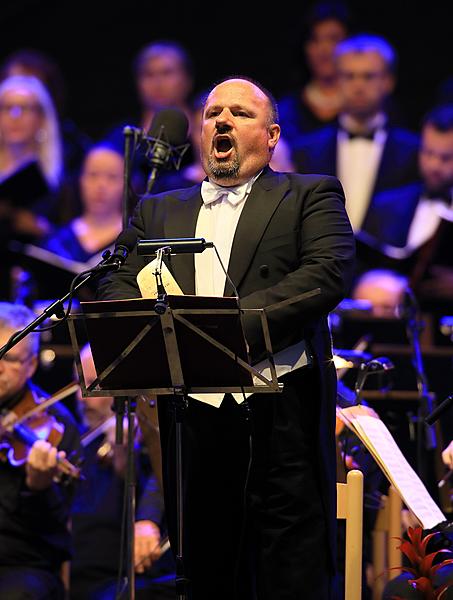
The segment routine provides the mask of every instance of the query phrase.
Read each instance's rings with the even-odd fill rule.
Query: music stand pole
[[[176,596],[177,600],[185,600],[187,597],[187,588],[188,580],[185,574],[183,550],[184,524],[183,493],[183,464],[182,441],[182,430],[184,414],[188,405],[188,399],[186,394],[182,392],[175,395],[173,401],[173,408],[175,423],[175,439],[176,461],[176,499],[177,521],[177,537],[176,560]]]
[[[117,397],[115,402],[116,426],[116,443],[123,443],[123,417],[126,408],[128,422],[127,455],[125,486],[126,486],[127,544],[127,600],[135,600],[135,562],[134,557],[135,535],[135,515],[136,481],[134,449],[134,429],[135,423],[134,408],[135,400],[131,397]],[[131,177],[132,157],[131,147],[135,134],[134,128],[127,126],[123,129],[124,141],[124,161],[123,184],[122,220],[124,229],[128,226],[131,211],[130,184]]]
[[[135,600],[135,559],[134,555],[135,541],[135,514],[136,492],[136,479],[134,450],[135,406],[135,399],[128,397],[126,402],[128,422],[127,449],[127,460],[125,484],[127,488],[126,492],[127,512],[127,556],[128,562],[127,566],[128,588],[128,592],[127,596],[128,600]]]

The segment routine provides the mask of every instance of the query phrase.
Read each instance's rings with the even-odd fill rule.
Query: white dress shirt
[[[346,202],[346,208],[352,227],[355,232],[360,230],[367,212],[387,137],[387,133],[383,126],[385,119],[378,116],[369,124],[370,130],[375,129],[374,138],[370,139],[359,137],[349,138],[348,133],[340,128],[337,137],[337,175],[344,187]],[[376,120],[377,128],[372,126]]]
[[[201,189],[203,203],[199,211],[196,228],[196,237],[202,237],[215,244],[225,268],[227,271],[236,228],[242,211],[255,181],[261,172],[247,182],[239,186],[229,187],[223,187],[211,182],[203,181]],[[213,248],[208,248],[203,253],[195,254],[195,285],[196,295],[213,296],[223,296],[226,278]],[[305,342],[302,341],[274,355],[277,376],[281,376],[288,372],[305,366],[311,362],[311,357],[306,348]],[[189,394],[193,398],[216,407],[220,406],[224,397],[223,393],[208,393],[206,394]],[[267,360],[254,367],[270,379],[270,373]],[[234,399],[240,404],[243,400],[243,394],[233,394]]]
[[[442,219],[453,221],[453,192],[452,195],[452,200],[449,208],[444,201],[440,200],[421,198],[417,206],[409,231],[407,241],[407,246],[414,249],[418,248],[431,238],[435,233]]]
[[[196,237],[202,237],[211,242],[215,245],[225,268],[227,271],[233,241],[237,225],[242,211],[254,183],[261,172],[240,186],[226,187],[220,186],[212,182],[204,181],[201,188],[203,203],[199,211],[196,228]],[[195,285],[196,295],[209,296],[223,296],[226,278],[225,274],[213,248],[208,248],[203,253],[195,254]]]

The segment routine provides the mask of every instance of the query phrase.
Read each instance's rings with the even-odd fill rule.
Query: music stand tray
[[[234,393],[279,392],[282,388],[277,379],[267,321],[264,309],[239,309],[235,297],[222,297],[173,296],[168,295],[168,309],[161,316],[154,311],[156,300],[140,299],[87,302],[80,303],[82,312],[71,315],[68,324],[83,396],[136,396],[142,394],[153,394],[158,395],[179,393],[190,394],[213,393],[217,392]],[[240,313],[259,313],[271,376],[270,380],[250,365],[240,317]],[[80,348],[75,325],[77,320],[83,320],[93,356],[97,377],[90,385],[86,386],[80,359]]]

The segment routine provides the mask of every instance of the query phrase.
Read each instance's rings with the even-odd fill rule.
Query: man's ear
[[[388,72],[385,77],[385,82],[386,94],[390,96],[393,92],[395,88],[396,82],[395,77],[392,72]]]
[[[27,377],[29,379],[31,379],[35,373],[38,367],[38,355],[33,355],[28,366],[28,370]]]
[[[277,124],[272,124],[269,128],[269,135],[268,146],[270,150],[274,149],[280,137],[281,129],[279,125]]]

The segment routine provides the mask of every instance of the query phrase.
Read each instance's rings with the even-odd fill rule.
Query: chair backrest
[[[374,583],[373,586],[373,600],[381,600],[383,590],[387,581],[399,575],[400,571],[396,570],[388,570],[393,567],[400,567],[402,564],[402,554],[398,547],[400,543],[399,539],[402,534],[402,522],[401,518],[402,502],[401,497],[392,485],[389,489],[388,496],[381,496],[381,506],[378,512],[372,535],[373,543],[373,548],[372,552]]]
[[[348,600],[361,600],[362,596],[362,550],[363,528],[363,475],[361,471],[357,470],[350,470],[347,475],[347,479],[346,483],[337,483],[337,519],[346,519],[345,562],[345,598]]]

